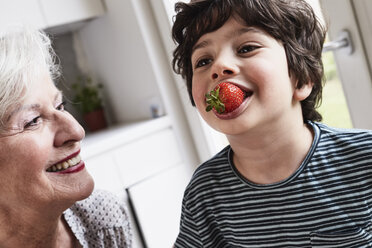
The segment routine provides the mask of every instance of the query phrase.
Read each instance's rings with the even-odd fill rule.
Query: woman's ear
[[[295,88],[293,95],[293,99],[299,101],[301,101],[305,99],[309,96],[311,92],[313,87],[313,83],[309,82],[310,83],[305,84],[300,88]]]

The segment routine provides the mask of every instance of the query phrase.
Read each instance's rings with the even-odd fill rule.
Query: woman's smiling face
[[[283,123],[290,118],[301,118],[301,109],[299,101],[301,97],[297,96],[298,92],[304,89],[295,89],[295,80],[289,76],[286,54],[283,45],[265,32],[255,27],[246,26],[232,16],[222,27],[215,31],[203,35],[194,46],[191,60],[193,68],[192,93],[197,108],[204,120],[213,128],[223,133],[230,135],[240,134],[255,128],[273,128],[269,125],[277,123]],[[205,94],[209,92],[222,82],[229,82],[239,86],[246,92],[248,96],[236,112],[227,116],[219,116],[212,112],[206,112]],[[311,86],[309,92],[307,88],[306,94],[311,92]]]
[[[61,92],[57,89],[48,73],[44,73],[32,86],[23,100],[9,112],[5,120],[6,130],[0,134],[0,184],[1,188],[0,201],[0,206],[26,206],[35,207],[41,211],[46,208],[52,210],[53,208],[61,210],[68,208],[74,202],[85,198],[92,192],[94,185],[92,178],[84,167],[84,162],[74,158],[79,154],[81,141],[85,134],[83,129],[71,115],[65,110]],[[74,163],[66,171],[52,172],[49,168],[64,160]]]

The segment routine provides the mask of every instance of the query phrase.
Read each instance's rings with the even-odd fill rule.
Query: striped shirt
[[[280,182],[266,185],[255,184],[243,178],[235,168],[232,162],[233,150],[228,146],[211,159],[200,166],[195,172],[185,192],[183,200],[180,231],[174,247],[192,248],[197,247],[213,248],[226,247],[302,247],[353,248],[372,247],[372,131],[362,130],[348,130],[331,128],[323,124],[309,122],[315,133],[313,142],[308,154],[296,172],[288,178]]]

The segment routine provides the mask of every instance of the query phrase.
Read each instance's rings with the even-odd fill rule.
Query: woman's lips
[[[59,162],[49,167],[46,171],[49,172],[59,172],[69,170],[69,169],[78,165],[82,162],[81,158],[79,154],[80,151],[77,151]]]
[[[75,152],[65,158],[55,164],[61,163],[70,159],[77,156],[79,153],[80,155],[80,150],[79,150]]]

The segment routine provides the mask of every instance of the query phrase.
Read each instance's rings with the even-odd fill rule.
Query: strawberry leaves
[[[220,94],[220,87],[217,86],[216,89],[211,91],[210,93],[205,95],[206,99],[207,106],[206,109],[207,112],[211,111],[213,108],[219,113],[223,113],[225,110],[225,105],[221,102],[219,94]]]

